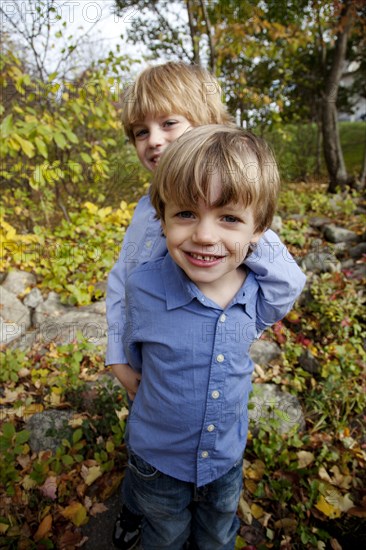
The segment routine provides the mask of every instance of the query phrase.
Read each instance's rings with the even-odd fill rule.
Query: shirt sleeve
[[[128,363],[127,358],[124,352],[122,340],[124,326],[126,321],[125,302],[125,283],[128,271],[127,267],[126,256],[134,243],[131,242],[130,233],[130,228],[128,228],[125,234],[122,247],[117,261],[111,271],[108,278],[106,303],[107,315],[108,333],[107,348],[105,364],[107,365],[123,363]]]
[[[257,304],[257,326],[259,331],[262,331],[284,317],[291,309],[295,301],[301,293],[307,279],[286,247],[272,230],[267,230],[260,240],[256,248],[253,252],[245,261],[245,265],[252,270],[259,285],[259,294]]]

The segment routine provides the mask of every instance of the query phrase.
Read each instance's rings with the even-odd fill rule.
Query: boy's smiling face
[[[170,202],[165,205],[165,215],[162,223],[166,239],[168,251],[173,259],[204,294],[212,297],[214,292],[219,296],[229,288],[239,290],[243,280],[243,271],[238,269],[246,256],[251,243],[256,243],[260,238],[262,233],[255,230],[254,210],[252,206],[245,207],[240,202],[223,206],[214,206],[221,193],[221,184],[218,176],[213,176],[211,182],[211,190],[208,205],[200,198],[195,205],[180,205]]]
[[[167,146],[181,136],[184,132],[192,127],[191,123],[182,115],[169,114],[158,116],[147,116],[141,121],[136,122],[133,126],[133,134],[135,139],[135,143],[137,155],[143,166],[152,172],[156,169],[162,154]]]

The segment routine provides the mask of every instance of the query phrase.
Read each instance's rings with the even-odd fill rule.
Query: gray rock
[[[10,347],[14,349],[18,349],[26,352],[31,349],[33,345],[37,343],[38,339],[37,336],[37,331],[33,330],[29,331],[23,332],[21,332],[20,337],[13,341],[10,345]]]
[[[27,294],[23,301],[23,304],[31,308],[35,308],[43,302],[43,298],[41,293],[39,289],[35,287]]]
[[[301,263],[301,267],[306,270],[315,273],[319,273],[340,271],[341,266],[336,257],[330,253],[326,252],[311,252],[303,257]]]
[[[23,294],[29,286],[34,286],[36,283],[36,277],[31,273],[26,272],[15,269],[8,273],[5,280],[2,284],[3,288],[17,296]]]
[[[349,249],[349,255],[354,259],[360,259],[365,253],[366,255],[366,242],[362,242],[354,246]]]
[[[278,345],[273,342],[265,340],[260,339],[253,343],[250,349],[250,355],[253,361],[260,366],[264,366],[271,361],[280,357],[281,355],[281,350]]]
[[[0,288],[0,313],[3,321],[2,330],[2,337],[4,337],[3,344],[14,339],[13,336],[18,337],[30,327],[31,323],[31,318],[29,309],[25,306],[22,303],[14,294],[2,286]]]
[[[58,317],[54,317],[36,325],[36,329],[38,334],[38,338],[43,344],[47,344],[53,342],[60,345],[70,343],[78,339],[83,339],[90,343],[97,345],[103,344],[107,329],[107,323],[105,314],[98,314],[92,311],[84,310],[80,308],[71,308],[68,312]]]
[[[15,323],[6,323],[0,316],[0,344],[8,345],[12,342],[20,339],[24,335],[24,331],[22,326]]]
[[[54,410],[50,409],[40,413],[37,413],[30,417],[26,423],[26,427],[30,432],[29,444],[33,452],[38,452],[42,450],[50,450],[55,451],[60,444],[63,438],[68,438],[73,433],[73,429],[68,424],[69,419],[72,417],[72,411]]]
[[[312,227],[316,228],[320,228],[327,224],[331,223],[331,219],[326,217],[314,216],[316,217],[311,217],[309,220],[309,225]]]
[[[305,350],[299,358],[299,365],[307,372],[313,374],[317,374],[321,372],[321,365],[320,363],[309,350]]]
[[[255,434],[262,425],[268,426],[268,422],[272,421],[270,426],[281,434],[286,434],[296,426],[301,431],[305,429],[305,418],[299,401],[294,395],[284,392],[275,384],[253,384],[253,392],[250,398],[249,418],[251,431]]]
[[[358,237],[356,233],[339,226],[333,225],[335,224],[331,224],[324,227],[324,236],[327,241],[334,243],[357,241]]]
[[[273,218],[272,225],[271,223],[271,228],[274,232],[279,233],[282,228],[282,220],[281,216],[275,215]]]
[[[70,308],[62,305],[58,294],[54,292],[50,292],[46,300],[38,305],[35,310],[33,321],[35,325],[40,325],[47,321],[51,319],[57,318],[66,313]]]

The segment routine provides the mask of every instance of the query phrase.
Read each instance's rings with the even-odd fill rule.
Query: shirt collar
[[[188,304],[196,297],[191,288],[190,281],[183,271],[172,259],[169,253],[167,253],[163,261],[162,270],[162,277],[166,294],[167,310],[175,309]]]

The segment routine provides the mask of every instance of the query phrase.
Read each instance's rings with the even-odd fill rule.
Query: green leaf
[[[3,138],[7,137],[10,133],[13,127],[13,118],[12,114],[9,114],[2,122],[0,127],[0,131]]]
[[[24,153],[30,158],[32,158],[33,157],[35,153],[35,149],[33,144],[29,141],[24,139],[18,135],[14,135],[14,138],[19,144]]]
[[[82,437],[83,433],[81,429],[79,428],[75,430],[72,437],[73,443],[77,443]]]
[[[84,152],[80,152],[82,153],[80,155],[83,161],[88,164],[92,163],[92,159],[89,154],[88,154]]]
[[[5,423],[2,427],[2,431],[5,438],[10,439],[15,435],[15,428],[13,424],[11,423]]]
[[[19,445],[23,444],[28,441],[28,440],[30,436],[30,432],[26,430],[22,430],[22,431],[17,433],[16,436],[16,444]]]
[[[63,134],[61,133],[55,133],[54,136],[53,136],[56,143],[62,150],[66,148],[67,143]]]
[[[39,152],[44,158],[48,158],[48,151],[45,143],[40,138],[36,137],[35,140],[36,145]]]
[[[69,455],[63,455],[61,459],[64,465],[68,466],[73,464],[74,462],[74,458]]]

